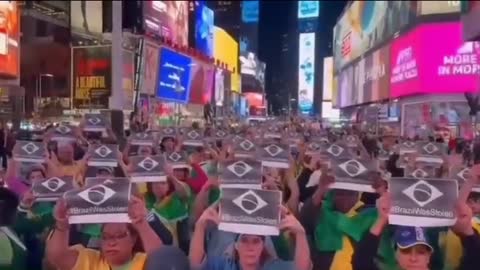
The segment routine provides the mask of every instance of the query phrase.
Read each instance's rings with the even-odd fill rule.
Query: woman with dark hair
[[[189,213],[188,204],[191,193],[187,185],[179,181],[170,172],[166,182],[159,182],[147,183],[147,192],[145,195],[145,200],[146,206],[152,213],[158,217],[161,222],[165,225],[172,235],[174,245],[180,248],[186,252],[188,251],[189,238],[188,235],[188,219]]]
[[[102,225],[100,247],[99,251],[86,248],[80,245],[73,246],[69,246],[69,232],[70,228],[67,215],[67,207],[65,201],[59,200],[56,206],[54,216],[56,221],[54,230],[47,242],[46,251],[48,261],[59,270],[103,270],[120,269],[139,270],[144,269],[144,266],[147,254],[158,249],[162,244],[160,239],[147,221],[147,211],[142,200],[132,195],[129,207],[129,215],[132,223],[108,223]]]

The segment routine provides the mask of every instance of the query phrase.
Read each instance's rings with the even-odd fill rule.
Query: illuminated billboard
[[[299,36],[299,52],[298,75],[298,105],[299,109],[302,114],[311,114],[313,107],[314,89],[315,67],[315,33],[301,33]]]
[[[333,57],[326,57],[324,58],[323,67],[323,89],[322,94],[323,92],[322,99],[324,101],[330,101],[332,100],[333,92]]]
[[[144,23],[145,32],[167,37],[177,44],[188,46],[188,1],[143,1]]]
[[[195,38],[195,42],[196,48],[205,54],[211,57],[213,56],[214,34],[214,12],[203,4],[204,3],[200,3],[196,10]]]
[[[315,18],[319,16],[320,5],[320,1],[298,1],[298,19],[313,18]]]
[[[239,48],[238,44],[233,37],[232,37],[223,29],[214,25],[214,44],[213,49],[214,58],[218,60],[227,64],[230,71],[236,70],[232,77],[232,81],[239,82],[238,76],[239,70],[238,66]],[[240,91],[239,87],[239,83],[232,83],[232,91],[236,92]]]

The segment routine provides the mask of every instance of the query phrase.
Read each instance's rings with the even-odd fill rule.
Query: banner
[[[245,138],[239,137],[234,143],[234,154],[235,158],[255,158],[256,154],[256,147],[255,143],[250,140]]]
[[[183,152],[173,152],[171,153],[166,155],[166,160],[170,166],[174,169],[177,169],[190,168],[189,163],[187,158]]]
[[[158,84],[157,96],[163,100],[182,103],[186,103],[188,102],[190,87],[189,83],[190,81],[191,66],[192,60],[190,57],[180,54],[166,48],[161,48],[160,53]]]
[[[220,222],[218,226],[219,230],[241,234],[268,235],[279,235],[279,230],[280,216],[281,212],[280,205],[281,205],[282,195],[280,191],[261,190],[257,190],[241,188],[229,188],[227,189],[222,189],[222,194],[220,200],[219,212]]]
[[[133,183],[156,182],[163,182],[167,181],[167,177],[164,171],[165,162],[165,158],[162,154],[158,156],[136,156],[130,157],[130,163],[132,167],[132,170],[129,175]]]
[[[298,1],[298,12],[297,19],[315,18],[319,16],[320,10],[320,2],[318,1]]]
[[[135,53],[131,51],[124,50],[122,51],[123,61],[122,88],[124,92],[124,103],[123,110],[133,110],[134,98],[134,83],[135,77],[134,79],[135,73]]]
[[[70,24],[72,32],[76,34],[99,35],[103,34],[103,5],[102,1],[83,1],[71,1],[70,10]]]
[[[219,177],[221,187],[225,188],[226,187],[230,188],[235,187],[246,187],[260,189],[262,182],[262,163],[256,160],[252,159],[234,159],[236,160],[227,161],[221,164],[220,171],[221,173]]]
[[[395,178],[391,178],[389,183],[392,205],[389,216],[389,224],[396,225],[427,227],[436,227],[451,226],[455,224],[456,220],[454,210],[454,206],[458,196],[458,185],[456,180],[438,179]]]
[[[392,98],[415,94],[448,94],[478,91],[480,63],[477,54],[480,50],[480,43],[474,42],[463,42],[460,22],[438,23],[421,25],[405,35],[394,40],[391,46],[391,65],[390,94]],[[442,38],[445,32],[450,34],[448,39]]]
[[[20,38],[19,40],[20,26],[20,16],[17,1],[0,1],[0,12],[2,15],[2,20],[3,22],[0,26],[0,76],[12,77],[15,78],[19,76],[19,69],[20,51],[19,46]]]
[[[203,2],[199,2],[196,8],[195,38],[195,44],[196,48],[206,55],[210,57],[214,57],[214,11],[207,7],[205,5]]]
[[[80,109],[108,109],[109,103],[109,99],[111,92],[111,81],[112,77],[111,72],[111,46],[104,46],[102,47],[86,47],[72,48],[73,66],[73,108]]]
[[[302,114],[310,114],[313,109],[314,94],[315,68],[315,33],[301,33],[299,36],[299,49],[298,84],[298,105],[299,109]]]
[[[96,145],[90,144],[88,151],[89,158],[88,162],[88,166],[97,167],[116,167],[118,164],[118,155],[119,149],[118,145],[114,144],[108,144]]]
[[[189,20],[188,1],[155,1],[149,0],[147,1],[142,1],[143,5],[143,10],[144,28],[145,32],[150,33],[171,39],[173,42],[182,46],[188,46],[188,22]]]
[[[348,64],[356,59],[371,49],[389,39],[393,34],[414,21],[417,14],[416,6],[417,1],[353,1],[337,23],[334,28],[334,43],[333,47],[334,66],[337,72],[344,68]]]
[[[264,142],[259,150],[262,162],[262,166],[276,168],[283,168],[288,169],[290,166],[290,152],[289,145],[280,143],[275,143],[275,141],[268,142]],[[281,133],[277,133],[280,137],[281,137]]]
[[[159,65],[158,66],[159,56],[159,47],[155,45],[145,41],[144,43],[143,58],[143,63],[144,67],[143,72],[143,80],[141,89],[141,93],[153,96],[155,95],[157,87],[157,77]]]
[[[335,182],[331,186],[331,188],[336,189],[340,189],[356,191],[369,192],[375,192],[373,188],[373,179],[370,174],[375,171],[375,167],[372,160],[349,158],[351,159],[345,159],[335,159],[331,161],[332,167],[333,172],[335,176]]]
[[[75,188],[75,184],[74,180],[72,176],[65,176],[61,177],[54,177],[39,181],[35,181],[32,186],[32,192],[35,198],[35,202],[48,201],[54,202],[62,197],[64,193]]]
[[[384,99],[388,99],[389,95],[388,88],[389,90],[390,58],[390,46],[387,45],[367,56],[354,65],[354,83],[355,87],[352,91],[352,97],[351,104],[354,105],[379,101]]]
[[[131,222],[128,213],[128,208],[131,191],[131,183],[127,177],[122,179],[109,180],[78,190],[72,190],[64,194],[64,197],[68,206],[68,215],[70,224],[109,223],[120,223]]]
[[[45,157],[47,152],[44,142],[23,141],[17,140],[14,147],[13,152],[13,159],[18,162],[42,163],[45,161]]]

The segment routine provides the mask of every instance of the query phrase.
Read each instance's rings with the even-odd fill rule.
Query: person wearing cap
[[[354,270],[387,270],[391,269],[408,270],[434,270],[439,269],[432,266],[434,252],[439,252],[439,250],[434,250],[432,243],[428,238],[427,231],[423,228],[417,227],[399,226],[395,229],[391,239],[389,232],[392,228],[388,228],[388,217],[391,205],[389,192],[385,192],[377,202],[378,216],[375,222],[368,232],[357,245],[357,252],[353,255],[352,264]],[[459,203],[456,211],[457,219],[456,223],[452,228],[461,239],[462,247],[466,251],[457,270],[472,270],[477,269],[480,263],[480,259],[477,253],[480,248],[480,236],[473,229],[471,225],[471,211],[468,210],[468,206]],[[389,244],[393,238],[394,250],[391,249],[392,245]]]
[[[14,229],[14,220],[16,215],[16,211],[19,201],[15,193],[6,188],[0,187],[0,270],[9,270],[13,269],[18,270],[25,270],[29,269],[26,263],[27,253],[26,255],[27,249],[23,242],[18,237]]]
[[[304,229],[296,218],[292,215],[284,208],[280,229],[289,231],[294,235],[295,243],[295,253],[293,261],[284,261],[279,259],[273,258],[266,247],[266,237],[253,234],[245,234],[237,235],[233,249],[233,256],[229,257],[225,256],[213,256],[209,254],[205,254],[205,235],[207,224],[212,222],[218,225],[219,221],[218,213],[213,207],[209,207],[204,212],[195,225],[195,228],[190,245],[189,259],[192,269],[217,270],[253,269],[272,270],[310,270],[312,266],[310,258],[310,253]]]

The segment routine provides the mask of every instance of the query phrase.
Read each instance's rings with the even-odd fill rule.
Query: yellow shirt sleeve
[[[108,264],[102,257],[99,251],[91,249],[86,248],[81,245],[77,245],[70,248],[78,251],[78,255],[76,263],[72,270],[109,270],[112,268]],[[136,253],[132,261],[132,265],[131,270],[143,270],[145,265],[146,257],[146,253]]]

